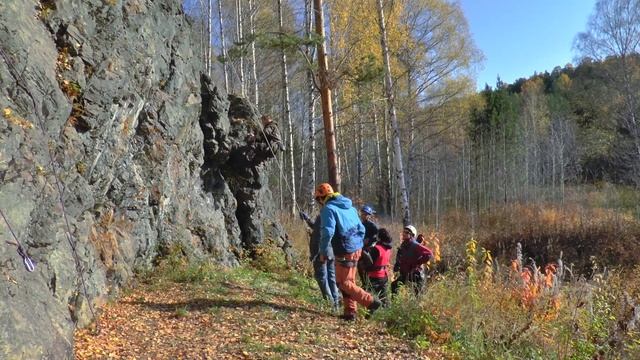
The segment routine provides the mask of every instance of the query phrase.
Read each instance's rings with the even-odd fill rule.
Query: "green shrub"
[[[252,260],[250,262],[253,267],[264,272],[281,273],[286,272],[289,268],[284,252],[281,248],[277,247],[273,242],[268,240],[264,243],[256,246],[253,252]]]
[[[390,306],[379,311],[375,314],[375,318],[385,324],[393,334],[404,338],[417,339],[422,343],[427,342],[426,334],[439,331],[441,327],[437,324],[436,320],[425,307],[425,303],[421,301],[412,294],[408,288],[402,287],[399,292],[399,294],[392,299]]]

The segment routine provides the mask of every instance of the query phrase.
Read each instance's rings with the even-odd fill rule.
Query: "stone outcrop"
[[[254,143],[262,141],[257,109],[243,99],[227,95],[202,75],[197,36],[181,9],[179,0],[9,0],[0,2],[0,209],[4,212],[22,244],[36,262],[36,271],[26,272],[5,223],[0,222],[0,359],[73,358],[73,327],[87,325],[91,320],[91,308],[97,308],[139,269],[150,268],[157,257],[176,248],[193,258],[208,259],[233,267],[242,253],[269,238],[286,250],[288,246],[282,227],[277,223],[264,171],[271,154],[256,154]]]

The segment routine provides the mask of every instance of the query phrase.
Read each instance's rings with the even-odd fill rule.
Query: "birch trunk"
[[[251,55],[252,63],[251,68],[253,91],[254,99],[254,103],[258,108],[259,104],[259,94],[257,74],[256,59],[255,36],[255,30],[254,17],[257,11],[255,7],[255,0],[249,0],[249,23],[251,39]]]
[[[383,182],[381,182],[383,196],[385,201],[384,206],[386,213],[393,216],[392,209],[392,180],[391,159],[391,155],[389,134],[387,122],[387,112],[385,108],[385,114],[382,119],[384,142],[384,159],[385,161],[384,178]]]
[[[363,151],[364,145],[363,141],[364,125],[364,118],[361,116],[358,120],[357,131],[357,148],[356,161],[357,183],[357,190],[358,198],[362,198],[363,192]],[[361,115],[364,113],[363,109],[358,104],[358,111]],[[359,97],[362,95],[358,93]],[[359,88],[357,92],[360,92]]]
[[[315,124],[315,104],[314,85],[313,81],[314,75],[312,70],[310,67],[307,71],[307,81],[308,91],[307,95],[308,105],[308,124],[309,158],[310,163],[307,184],[307,189],[313,189],[316,181],[316,163]],[[305,0],[305,29],[307,38],[310,38],[312,30],[312,24],[313,8],[311,0]],[[309,209],[313,210],[315,206],[315,203],[312,191],[309,191],[308,201]],[[312,49],[309,45],[306,49],[306,57],[311,60],[313,58]]]
[[[203,54],[203,60],[205,67],[205,73],[210,74],[210,55],[211,21],[211,0],[207,0],[208,8],[205,4],[205,0],[199,0],[199,4],[203,13],[202,20],[201,39],[200,37],[202,56]],[[207,39],[209,39],[209,44],[207,44]]]
[[[242,0],[236,0],[236,40],[239,45],[243,42],[243,30],[242,7]],[[240,93],[242,97],[246,97],[246,91],[244,73],[244,56],[241,54],[239,57],[239,68],[238,75],[240,86]]]
[[[380,135],[378,120],[378,114],[374,104],[373,112],[373,116],[375,136],[375,155],[377,160],[376,173],[376,178],[380,180],[378,180],[378,185],[373,187],[378,195],[378,208],[383,210],[384,213],[389,214],[386,207],[385,194],[385,179],[387,174],[384,170],[384,165],[383,158],[380,146],[381,142]]]
[[[229,93],[229,86],[227,66],[227,60],[228,62],[227,56],[226,45],[225,41],[223,24],[222,11],[222,6],[221,4],[222,0],[218,0],[218,16],[220,33],[223,63],[223,72],[224,80],[225,92]]]
[[[283,111],[285,120],[287,125],[287,132],[288,145],[286,151],[290,167],[289,178],[290,182],[291,202],[291,211],[294,216],[296,213],[296,183],[294,157],[293,149],[294,145],[293,138],[293,127],[290,110],[289,80],[288,78],[287,57],[283,47],[281,50],[281,58],[283,89],[283,105],[284,107]],[[278,14],[280,35],[284,34],[283,16],[282,7],[282,0],[278,0]]]
[[[404,226],[410,224],[411,220],[408,195],[403,167],[399,128],[395,106],[395,101],[393,91],[393,80],[391,74],[389,52],[387,44],[387,35],[385,25],[384,11],[383,7],[382,0],[377,0],[379,20],[379,25],[381,33],[381,42],[385,71],[385,90],[389,107],[389,112],[391,124],[393,131],[394,159],[397,183],[398,183],[403,213],[402,218]]]

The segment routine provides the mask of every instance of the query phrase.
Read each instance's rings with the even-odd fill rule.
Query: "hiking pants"
[[[424,283],[424,276],[421,271],[414,271],[408,274],[399,273],[401,274],[396,280],[392,282],[391,286],[392,294],[397,294],[400,285],[410,286],[413,290],[416,296],[420,293],[423,287]]]
[[[387,285],[388,281],[388,277],[383,278],[368,278],[369,288],[372,294],[378,298],[382,302],[384,306],[389,306],[388,293]]]
[[[357,262],[361,254],[361,250],[356,251],[356,252],[344,255],[336,256],[336,282],[343,295],[344,315],[355,315],[357,310],[357,304],[368,307],[373,303],[373,296],[358,286],[357,285],[355,279],[357,271]]]
[[[335,259],[328,259],[324,262],[320,261],[318,256],[316,256],[313,262],[315,280],[316,280],[320,289],[324,299],[330,300],[335,307],[339,304],[340,296],[336,281]]]

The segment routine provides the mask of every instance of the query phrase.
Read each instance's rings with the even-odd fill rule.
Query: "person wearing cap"
[[[364,244],[364,248],[368,248],[368,247],[373,245],[376,240],[378,232],[378,226],[373,220],[373,216],[376,212],[372,207],[368,205],[364,205],[361,209],[360,214],[361,220],[365,228]]]
[[[320,212],[321,222],[321,233],[319,249],[319,256],[321,261],[326,261],[332,248],[335,257],[336,269],[336,281],[342,293],[344,310],[341,318],[348,321],[356,320],[357,303],[367,308],[370,314],[381,306],[381,302],[357,285],[355,279],[357,263],[361,255],[365,230],[356,210],[352,205],[352,201],[346,197],[334,191],[330,184],[322,183],[316,189],[314,195],[317,202],[323,206]]]
[[[377,240],[375,244],[367,250],[363,250],[362,258],[364,263],[369,265],[366,268],[366,275],[368,278],[369,289],[382,303],[384,307],[388,305],[387,289],[388,279],[388,267],[390,263],[392,248],[392,238],[389,232],[386,228],[380,228],[377,235]]]
[[[360,218],[365,228],[365,234],[363,242],[363,251],[367,252],[370,247],[374,246],[377,239],[378,230],[378,226],[373,220],[373,215],[375,214],[375,210],[369,205],[364,205],[360,211]],[[362,256],[358,263],[358,273],[360,281],[363,286],[368,287],[367,281],[368,281],[366,265]]]
[[[402,234],[402,242],[398,250],[394,267],[394,272],[399,272],[399,276],[393,282],[391,286],[392,293],[396,295],[400,285],[411,285],[416,295],[420,292],[424,283],[424,277],[422,265],[426,263],[432,258],[433,254],[431,250],[416,241],[417,231],[414,226],[410,225],[404,227]]]

